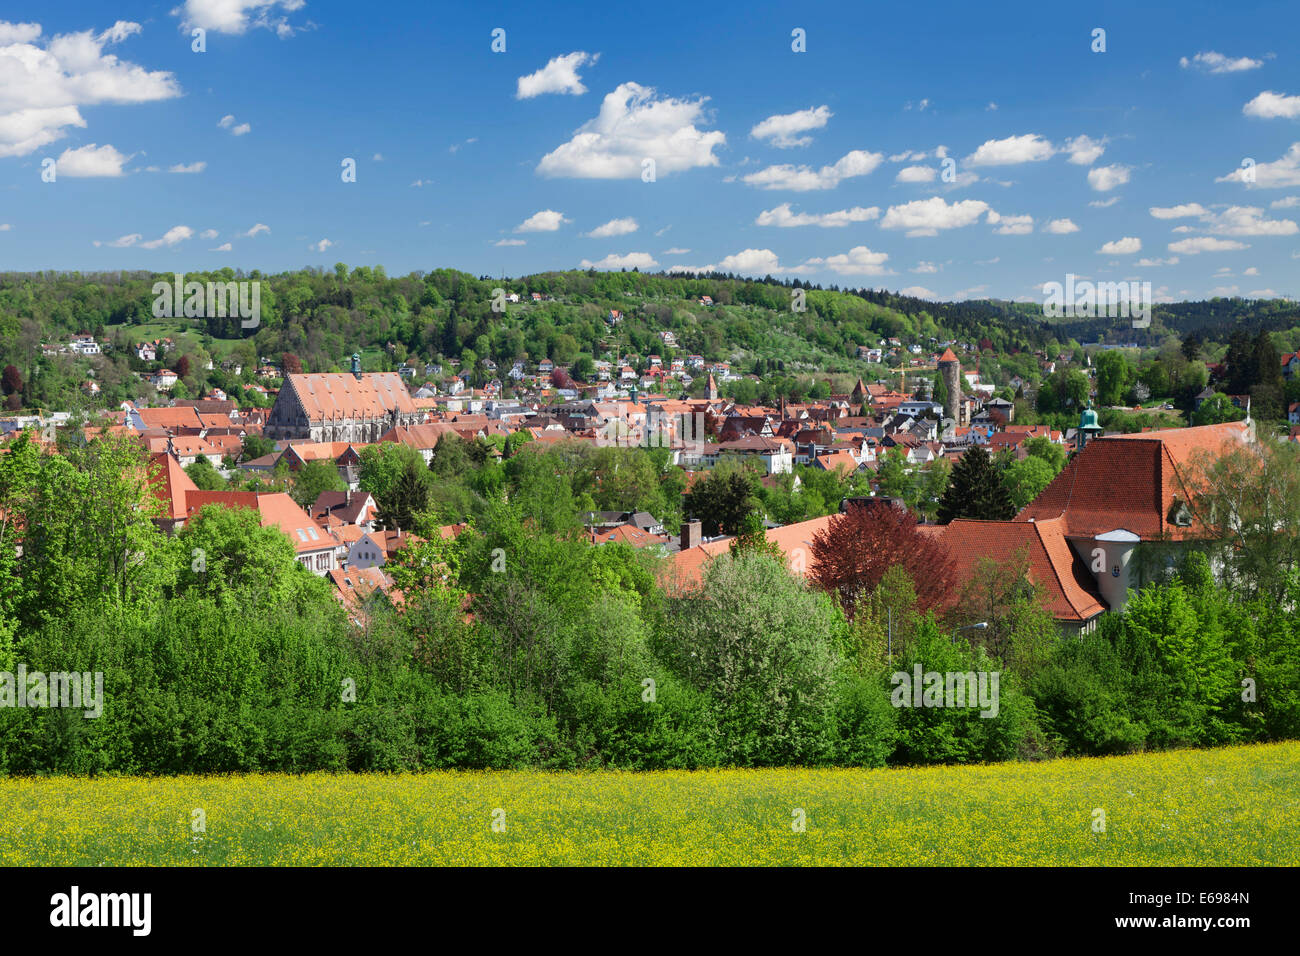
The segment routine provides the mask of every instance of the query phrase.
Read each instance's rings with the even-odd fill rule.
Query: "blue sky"
[[[583,266],[704,267],[909,291],[925,297],[1042,299],[1042,283],[1077,277],[1150,281],[1158,298],[1300,295],[1300,9],[1294,4],[1001,4],[995,13],[974,4],[457,4],[247,0],[92,3],[9,0],[0,19],[0,269],[194,269],[224,266],[274,271],[311,265],[382,265],[392,274],[447,266],[495,276]],[[192,29],[205,28],[205,52],[193,52]],[[356,182],[343,182],[343,159],[356,160]],[[494,29],[504,29],[505,52],[492,51]],[[654,182],[643,181],[644,160],[655,160]],[[54,182],[42,181],[45,159],[54,160]]]

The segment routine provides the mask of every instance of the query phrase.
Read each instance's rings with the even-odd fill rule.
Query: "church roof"
[[[319,422],[335,419],[354,419],[381,418],[394,411],[415,416],[418,412],[401,376],[394,372],[364,373],[358,378],[350,373],[318,373],[292,374],[287,377],[287,387],[296,397],[310,422]]]

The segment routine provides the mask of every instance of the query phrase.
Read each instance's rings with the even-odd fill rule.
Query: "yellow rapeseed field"
[[[1300,742],[1122,757],[963,767],[867,770],[786,769],[640,773],[454,772],[390,775],[266,775],[159,778],[66,778],[0,779],[0,865],[944,865],[1298,865],[1300,856]]]

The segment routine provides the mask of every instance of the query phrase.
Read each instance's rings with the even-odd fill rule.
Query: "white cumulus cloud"
[[[589,54],[582,51],[578,51],[553,58],[542,68],[531,74],[517,78],[516,99],[526,99],[545,94],[557,94],[580,95],[587,91],[577,71],[580,67],[596,63],[600,54]]]
[[[105,47],[121,42],[141,31],[139,23],[118,20],[112,27],[97,34],[92,30],[56,35],[42,44],[40,24],[0,22],[0,157],[27,155],[65,136],[68,127],[86,128],[81,108],[107,104],[122,105],[157,101],[181,96],[181,88],[172,72],[149,70],[105,52]]]
[[[1206,236],[1186,239],[1168,244],[1168,250],[1174,253],[1191,255],[1206,252],[1235,251],[1249,248],[1248,244],[1233,240],[1224,240]]]
[[[58,175],[69,177],[118,177],[124,175],[122,166],[129,158],[110,145],[99,146],[92,144],[76,149],[66,149],[56,160],[56,171]]]
[[[1239,182],[1249,186],[1268,188],[1300,186],[1300,142],[1292,144],[1286,153],[1276,161],[1256,164],[1252,167],[1239,167],[1223,177],[1216,178],[1215,182]]]
[[[889,208],[881,223],[881,229],[907,229],[906,235],[910,237],[937,235],[940,230],[964,227],[974,223],[989,210],[987,203],[979,200],[963,200],[949,204],[941,197],[933,197],[923,200],[918,200]]]
[[[1141,239],[1134,237],[1125,237],[1118,240],[1106,242],[1097,252],[1101,254],[1114,255],[1127,255],[1134,254],[1140,251],[1142,247]]]
[[[1106,139],[1094,140],[1086,135],[1081,135],[1066,141],[1064,149],[1069,153],[1068,162],[1077,165],[1090,165],[1102,155],[1105,149]]]
[[[293,35],[299,27],[292,26],[284,14],[296,12],[305,6],[305,0],[186,0],[183,4],[170,12],[179,17],[186,30],[197,27],[220,33],[239,35],[252,28],[272,30],[282,39]]]
[[[799,134],[825,127],[832,113],[828,107],[823,105],[787,114],[773,115],[755,125],[750,132],[750,136],[757,139],[769,141],[770,145],[780,148],[807,147],[812,141],[812,137]]]
[[[824,257],[809,258],[797,271],[805,272],[828,269],[842,275],[865,275],[876,276],[893,273],[885,264],[889,257],[885,252],[874,252],[865,246],[856,246],[847,253]]]
[[[603,270],[630,269],[634,268],[643,269],[653,268],[659,265],[650,253],[640,252],[632,252],[624,255],[610,254],[595,262],[585,259],[581,260],[581,267],[587,269],[593,268]]]
[[[797,166],[790,164],[773,165],[754,173],[741,177],[745,183],[764,189],[775,190],[807,191],[833,189],[846,179],[867,175],[876,169],[883,160],[883,155],[862,150],[852,150],[835,163],[816,169],[803,165]]]
[[[171,247],[194,236],[194,230],[187,226],[177,225],[166,231],[162,237],[152,240],[140,243],[141,248],[154,249],[162,247]]]
[[[1300,96],[1283,94],[1270,91],[1263,91],[1244,105],[1242,110],[1245,115],[1261,118],[1295,118],[1300,117]]]
[[[880,216],[879,207],[855,207],[822,214],[796,213],[792,211],[791,204],[787,202],[772,209],[761,212],[755,220],[755,225],[785,227],[813,226],[828,227],[842,227],[854,222],[872,221]]]
[[[1079,227],[1069,218],[1062,218],[1049,221],[1044,227],[1044,231],[1050,234],[1067,234],[1079,231]]]
[[[914,165],[902,168],[896,175],[895,180],[901,183],[927,183],[933,181],[937,175],[933,167]]]
[[[630,82],[622,84],[604,98],[598,115],[581,126],[570,140],[544,156],[538,164],[537,173],[552,177],[620,179],[641,178],[644,160],[653,160],[656,176],[719,164],[713,149],[725,144],[726,138],[723,132],[699,130],[695,124],[704,122],[705,98],[693,99],[656,98],[655,89]]]
[[[539,211],[526,219],[515,228],[514,232],[550,232],[557,231],[562,224],[572,222],[560,212],[548,209]]]
[[[626,235],[637,231],[639,227],[636,218],[626,217],[611,220],[597,227],[586,234],[590,238],[605,238]]]
[[[1096,191],[1105,192],[1113,189],[1130,181],[1130,172],[1128,167],[1116,164],[1092,168],[1087,175],[1087,180],[1090,187]]]
[[[1179,62],[1181,67],[1185,69],[1194,68],[1213,74],[1220,74],[1245,71],[1258,68],[1263,65],[1263,61],[1247,57],[1231,58],[1215,51],[1199,52],[1190,58],[1182,57]]]
[[[251,132],[251,126],[248,122],[242,123],[237,123],[234,114],[227,114],[221,118],[217,124],[219,128],[227,129],[235,136],[241,136]]]
[[[979,167],[984,166],[1007,165],[1046,160],[1056,152],[1050,141],[1036,134],[1025,134],[998,140],[988,140],[979,147],[965,161],[966,165]]]

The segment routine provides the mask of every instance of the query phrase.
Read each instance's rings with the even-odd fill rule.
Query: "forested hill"
[[[337,266],[331,271],[312,269],[269,275],[228,270],[185,274],[186,281],[261,281],[261,322],[256,330],[241,330],[239,317],[154,318],[152,284],[173,277],[149,272],[0,274],[0,358],[29,376],[42,360],[41,345],[66,343],[71,335],[87,331],[120,352],[141,341],[181,336],[198,358],[237,356],[254,365],[260,357],[293,353],[309,371],[344,367],[351,352],[362,351],[368,368],[413,358],[492,358],[499,365],[523,358],[569,364],[582,355],[666,353],[660,332],[673,331],[678,353],[699,353],[707,359],[751,365],[762,359],[792,370],[857,371],[856,347],[894,336],[906,344],[955,339],[976,343],[998,354],[1014,354],[1070,341],[1095,341],[1109,330],[1121,340],[1157,345],[1168,331],[1200,331],[1204,339],[1226,340],[1226,326],[1285,328],[1300,322],[1300,307],[1286,301],[1252,302],[1237,299],[1158,306],[1151,330],[1134,331],[1124,319],[1046,323],[1040,304],[999,301],[929,302],[881,290],[824,288],[799,281],[751,280],[727,274],[679,275],[584,271],[547,272],[518,278],[477,277],[448,268],[390,278],[382,268]],[[521,301],[493,311],[494,288],[519,295]]]

